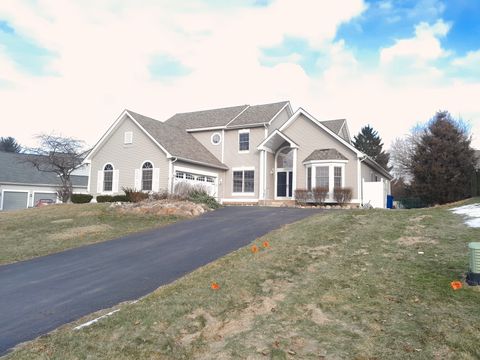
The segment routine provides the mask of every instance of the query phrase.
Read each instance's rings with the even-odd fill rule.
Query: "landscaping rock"
[[[152,214],[159,216],[169,216],[192,217],[198,216],[210,210],[206,205],[194,203],[190,201],[165,199],[163,200],[154,200],[152,201],[148,200],[137,203],[112,203],[109,208],[113,208],[122,213]]]

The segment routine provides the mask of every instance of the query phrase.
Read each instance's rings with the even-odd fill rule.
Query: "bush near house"
[[[113,196],[109,195],[100,195],[96,197],[96,201],[99,203],[113,202]]]
[[[89,203],[92,200],[93,196],[88,194],[72,194],[71,199],[72,203],[79,204]]]
[[[125,187],[121,189],[124,191],[126,199],[128,199],[125,201],[137,203],[147,199],[149,198],[149,194],[145,192],[141,191],[138,191],[132,188],[125,188]]]
[[[188,199],[193,202],[195,203],[204,204],[208,206],[208,207],[212,209],[216,209],[220,207],[220,205],[215,198],[211,196],[205,192],[203,191],[195,190],[190,193],[190,194]]]
[[[350,202],[352,197],[352,189],[350,188],[345,188],[339,187],[341,188],[334,188],[334,192],[333,196],[335,201],[340,204],[345,204]]]
[[[309,198],[309,191],[305,189],[296,189],[295,192],[295,199],[298,205],[306,205],[307,202]]]
[[[330,190],[326,187],[316,187],[312,189],[312,193],[314,201],[317,203],[324,203],[328,195],[329,191]]]

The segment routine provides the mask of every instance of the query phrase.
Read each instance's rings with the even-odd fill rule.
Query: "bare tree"
[[[389,164],[392,168],[391,172],[396,179],[400,179],[400,177],[405,184],[410,184],[413,178],[412,170],[412,159],[416,146],[421,135],[420,129],[414,129],[411,134],[406,135],[404,138],[397,138],[393,141],[389,150],[390,158]]]
[[[27,155],[24,161],[31,164],[40,171],[54,173],[58,175],[61,184],[57,192],[62,202],[69,202],[72,194],[72,187],[71,176],[72,172],[81,166],[84,158],[88,152],[85,148],[85,144],[83,141],[68,137],[64,137],[51,134],[42,134],[37,136],[39,147],[35,148],[31,148],[26,151]]]

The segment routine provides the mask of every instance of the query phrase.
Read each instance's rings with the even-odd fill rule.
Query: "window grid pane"
[[[249,133],[240,133],[239,136],[239,150],[242,151],[248,151],[249,149]]]
[[[233,174],[233,192],[243,192],[243,172],[241,171],[234,171]]]
[[[104,191],[112,191],[113,185],[113,171],[111,170],[105,170],[104,173]]]
[[[254,171],[245,171],[244,174],[244,192],[254,192]]]
[[[340,167],[334,167],[334,187],[341,187],[342,185],[342,168]]]
[[[151,191],[152,189],[153,170],[151,169],[143,169],[142,172],[142,190]]]
[[[319,167],[316,167],[316,186],[318,187],[322,187],[329,188],[329,167],[327,166],[323,166]]]

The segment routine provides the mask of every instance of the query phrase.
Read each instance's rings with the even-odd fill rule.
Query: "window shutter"
[[[152,177],[153,175],[152,182],[152,190],[156,192],[157,192],[161,189],[159,189],[160,177],[160,170],[159,168],[155,168],[154,167]]]
[[[103,170],[99,170],[101,171],[98,171],[97,182],[97,193],[102,193],[103,189],[104,174]]]
[[[135,171],[134,186],[135,190],[140,191],[141,189],[141,171],[143,170],[139,169],[135,169]]]
[[[112,192],[117,193],[119,190],[119,170],[113,170],[113,175],[112,188]]]

